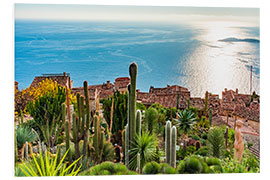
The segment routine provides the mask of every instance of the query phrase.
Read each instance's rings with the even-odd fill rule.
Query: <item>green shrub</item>
[[[207,133],[203,132],[205,133],[202,133],[201,137],[203,138],[201,139],[207,140],[207,135],[208,137]]]
[[[196,147],[192,145],[191,146],[187,146],[186,149],[186,151],[187,155],[191,155],[196,151]]]
[[[209,166],[216,165],[220,166],[220,160],[217,158],[215,158],[207,157],[206,160],[207,165]]]
[[[177,152],[176,150],[177,160],[183,160],[187,155],[187,153],[181,146]]]
[[[179,174],[183,174],[185,171],[185,161],[183,160],[181,160],[178,165],[177,167],[177,171]]]
[[[208,152],[208,148],[206,147],[201,147],[201,148],[197,150],[194,154],[202,156],[207,156]]]
[[[125,165],[111,162],[107,161],[92,167],[89,169],[80,173],[79,175],[81,176],[98,175],[123,175],[138,174],[135,172],[129,171]]]
[[[170,164],[165,163],[161,163],[160,166],[161,166],[160,173],[163,174],[177,174],[177,173],[176,169],[169,165]]]
[[[206,141],[207,142],[205,139],[201,139],[200,141],[202,146],[206,146],[207,145]]]
[[[185,164],[185,172],[192,174],[197,174],[202,172],[203,168],[202,164],[201,164],[200,160],[194,157],[189,157],[191,158],[186,159]]]
[[[200,140],[200,137],[198,135],[194,135],[191,137],[195,140]]]
[[[160,172],[161,168],[161,167],[157,162],[153,161],[151,162],[146,163],[144,167],[143,168],[142,173],[145,174],[158,174]]]

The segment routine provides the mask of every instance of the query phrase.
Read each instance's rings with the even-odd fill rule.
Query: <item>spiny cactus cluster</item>
[[[66,123],[65,129],[66,133],[66,149],[70,149],[69,139],[73,142],[75,146],[75,150],[76,158],[77,160],[80,156],[79,143],[82,140],[84,140],[83,149],[83,156],[84,158],[87,154],[88,140],[89,132],[89,128],[91,121],[90,107],[89,102],[88,89],[88,85],[87,81],[84,81],[84,94],[85,98],[78,93],[77,96],[78,118],[75,114],[72,114],[72,132],[69,131],[69,124],[67,120]],[[62,107],[62,116],[66,116],[66,108],[64,104]],[[71,158],[70,154],[68,157]]]
[[[171,122],[169,121],[166,122],[165,133],[165,149],[166,159],[166,163],[170,164],[171,166],[175,168],[176,166],[176,147],[177,131],[175,126],[171,127]]]

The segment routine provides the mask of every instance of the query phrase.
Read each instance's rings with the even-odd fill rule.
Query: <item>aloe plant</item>
[[[77,163],[81,158],[82,157],[79,158],[70,165],[67,168],[67,165],[63,163],[64,160],[69,150],[67,150],[65,154],[58,164],[57,165],[57,161],[59,149],[58,149],[56,154],[55,157],[51,157],[47,151],[46,149],[45,154],[44,158],[40,149],[40,151],[38,161],[35,156],[35,154],[32,154],[33,160],[34,161],[33,165],[29,164],[28,165],[24,162],[22,162],[23,166],[19,166],[19,167],[26,176],[76,176],[80,170],[81,166],[81,164],[77,169]]]

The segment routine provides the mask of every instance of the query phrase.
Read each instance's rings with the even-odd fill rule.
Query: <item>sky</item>
[[[158,22],[167,21],[165,22],[174,21],[174,22],[181,21],[237,21],[248,22],[253,24],[259,26],[259,8],[230,8],[220,7],[216,8],[210,7],[179,7],[145,6],[129,6],[83,5],[43,4],[15,4],[15,19],[28,19],[51,20],[91,20],[126,21],[160,21]]]

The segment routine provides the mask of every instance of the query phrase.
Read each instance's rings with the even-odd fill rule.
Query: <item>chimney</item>
[[[66,72],[63,72],[63,75],[66,76]]]
[[[238,96],[238,88],[236,88],[236,93]]]

